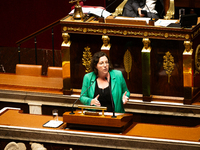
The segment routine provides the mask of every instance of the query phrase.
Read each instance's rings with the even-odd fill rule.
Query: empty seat
[[[37,76],[41,76],[42,74],[42,65],[37,65],[23,64],[17,64],[16,67],[16,74],[18,75],[22,75]]]
[[[62,67],[48,67],[47,74],[48,77],[57,77],[60,78],[58,77],[62,78],[63,76],[62,71]]]

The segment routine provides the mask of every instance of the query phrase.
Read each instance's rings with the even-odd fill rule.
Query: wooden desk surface
[[[200,136],[200,126],[189,127],[179,126],[166,125],[148,124],[142,123],[138,123],[133,126],[133,127],[126,135],[136,136],[145,137],[157,138],[164,139],[170,139],[188,141],[194,141],[199,142]]]
[[[103,148],[124,149],[135,149],[133,148],[142,149],[165,149],[176,150],[181,148],[183,150],[198,150],[200,147],[199,139],[200,135],[200,127],[192,127],[190,128],[186,127],[174,126],[158,125],[134,123],[127,132],[122,133],[118,133],[100,132],[79,130],[63,129],[64,125],[58,128],[44,128],[43,124],[52,119],[52,116],[35,115],[20,113],[19,110],[8,110],[0,114],[0,139],[7,139],[29,141],[43,142],[48,143],[67,144],[77,146],[86,146]],[[62,120],[62,117],[59,117],[59,120]]]
[[[22,113],[22,111],[16,110],[8,110],[1,114],[0,117],[0,125],[15,126],[21,127],[38,128],[46,128],[42,125],[49,121],[53,119],[53,116],[40,115],[28,114]],[[62,121],[62,117],[59,117],[58,120],[61,121]],[[55,128],[50,128],[53,129]]]
[[[200,136],[200,126],[191,127],[164,125],[153,124],[137,123],[136,122],[132,124],[128,130],[121,134],[127,136],[145,137],[150,138],[166,139],[175,140],[191,141],[195,142],[199,142]],[[6,111],[0,115],[0,125],[13,126],[23,127],[36,128],[43,128],[44,130],[43,124],[44,124],[50,120],[52,120],[52,116],[39,115],[27,114],[22,113],[18,110],[8,110]],[[59,121],[63,121],[63,117],[59,117]],[[56,129],[60,129],[64,130],[62,126]],[[55,130],[55,128],[47,128],[45,129],[50,129]],[[109,134],[114,134],[112,133],[106,133]],[[66,129],[69,130],[71,129]],[[84,131],[79,131],[82,132]]]
[[[62,89],[63,87],[63,79],[61,78],[57,78],[42,76],[34,76],[18,75],[14,74],[0,73],[0,83],[1,85],[20,86],[24,87],[41,88],[58,89]]]
[[[180,41],[189,40],[193,40],[200,34],[199,30],[200,26],[198,23],[195,27],[191,28],[183,28],[185,29],[180,28],[166,27],[155,26],[143,25],[139,25],[135,24],[135,25],[126,24],[106,23],[102,23],[90,21],[91,22],[83,22],[73,21],[72,16],[68,15],[61,20],[62,32],[73,33],[84,34],[97,35],[101,35],[105,34],[109,36],[115,36],[132,37],[143,38],[147,37],[152,39],[169,40],[182,40]]]

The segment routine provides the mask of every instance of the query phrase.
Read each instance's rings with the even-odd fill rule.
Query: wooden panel
[[[80,89],[82,84],[83,76],[86,74],[84,66],[82,64],[82,53],[86,47],[90,48],[92,55],[96,52],[100,50],[102,43],[101,39],[102,35],[106,35],[110,37],[111,46],[109,55],[112,63],[115,69],[121,70],[123,74],[127,84],[128,88],[132,94],[143,94],[142,79],[142,72],[141,51],[143,47],[142,38],[150,38],[152,50],[151,53],[151,95],[167,96],[180,97],[184,97],[183,82],[183,60],[182,56],[184,48],[183,42],[186,40],[194,41],[194,50],[199,43],[199,31],[200,23],[194,28],[189,28],[185,29],[179,28],[172,28],[149,26],[136,25],[114,24],[109,23],[87,22],[75,22],[71,21],[70,15],[61,21],[63,32],[69,33],[71,37],[72,44],[70,48],[71,50],[71,60],[72,84],[72,88]],[[171,76],[168,81],[168,76],[163,66],[163,57],[167,51],[171,54],[174,60],[174,68],[172,72]],[[130,51],[132,58],[132,66],[129,79],[127,79],[127,75],[124,68],[123,59],[126,50]],[[168,102],[173,100],[170,97]]]
[[[48,77],[52,77],[63,78],[62,67],[54,67],[50,66],[52,67],[49,66],[47,71],[47,75]]]
[[[83,77],[84,76],[86,72],[85,73],[85,68],[82,64],[83,51],[85,51],[85,49],[83,48],[89,47],[92,54],[92,55],[96,52],[100,50],[101,46],[101,36],[97,36],[93,35],[92,36],[88,35],[76,34],[70,34],[70,38],[72,42],[70,49],[70,58],[71,64],[70,62],[71,68],[71,84],[72,88],[79,89],[81,89]]]
[[[102,134],[102,138],[106,138],[108,136],[112,135],[113,137],[119,135],[123,142],[126,138],[126,142],[128,142],[130,138],[131,142],[135,142],[131,138],[132,137],[136,138],[137,137],[156,138],[164,140],[164,139],[179,140],[188,141],[199,142],[200,134],[200,127],[198,123],[197,124],[193,126],[173,125],[157,124],[147,123],[140,123],[134,122],[130,128],[125,132],[121,134],[113,133],[108,132],[108,133],[101,133],[97,134],[97,131],[95,135],[100,141],[101,139],[101,134]],[[7,135],[8,136],[14,132],[16,137],[20,135],[24,135],[25,130],[30,133],[30,137],[28,138],[35,138],[35,137],[37,130],[30,130],[32,128],[38,129],[38,130],[43,129],[45,128],[41,126],[48,121],[52,119],[52,116],[39,115],[27,114],[22,113],[17,110],[8,110],[0,115],[0,125],[4,125],[4,129],[6,125],[8,127],[6,136]],[[64,125],[59,128],[48,128],[49,130],[48,132],[44,131],[39,133],[44,135],[43,137],[49,133],[53,133],[51,135],[57,130],[57,131],[61,131],[60,133],[62,138],[69,138],[67,137],[73,138],[72,134],[80,136],[81,134],[81,138],[85,139],[91,136],[93,132],[88,131],[84,131],[84,132],[80,130],[75,132],[74,134],[73,130],[67,129],[63,129]],[[16,129],[12,129],[13,126],[20,127],[29,127],[25,129],[24,128],[19,131],[19,132],[23,134],[16,134],[17,130]],[[44,142],[52,142],[52,138],[51,136],[51,140],[48,139]],[[63,117],[59,117],[59,120],[62,121]],[[42,137],[39,138],[37,137],[39,141],[40,139],[41,141]],[[54,136],[59,136],[59,134],[58,134]],[[35,134],[32,134],[33,132],[34,131]],[[73,132],[70,134],[71,130]],[[64,134],[64,132],[66,133],[68,134]],[[119,140],[119,137],[115,137],[118,138]],[[3,129],[2,127],[1,130]]]
[[[182,41],[172,41],[152,40],[152,51],[151,55],[152,59],[151,65],[152,85],[152,94],[158,95],[175,96],[183,96],[183,88],[182,65],[182,52],[184,48]],[[123,74],[126,81],[128,87],[131,93],[135,93],[142,94],[142,72],[141,67],[142,69],[141,56],[141,51],[143,47],[142,38],[124,38],[120,37],[110,36],[111,43],[112,45],[110,51],[110,55],[111,61],[115,69],[121,70]],[[97,36],[91,35],[90,36],[84,35],[72,35],[73,39],[71,50],[72,54],[71,64],[72,80],[72,88],[76,88],[80,89],[82,84],[82,79],[86,72],[84,67],[82,64],[82,52],[81,53],[78,51],[84,51],[84,47],[88,46],[91,48],[92,56],[95,52],[100,51],[100,47],[102,42],[101,40],[101,36]],[[170,84],[168,81],[168,77],[163,68],[163,57],[168,50],[173,56],[175,60],[176,65],[172,75]],[[132,68],[130,73],[130,77],[131,78],[127,79],[127,74],[124,69],[123,58],[124,54],[128,49],[131,53],[133,61]]]
[[[152,94],[155,95],[175,96],[179,96],[179,97],[183,96],[183,78],[182,74],[183,70],[182,65],[182,54],[184,49],[182,41],[174,41],[168,40],[170,41],[154,40],[152,38],[151,42],[152,48],[151,57],[151,64],[152,88]],[[166,70],[164,70],[163,65],[163,56],[165,56],[167,51],[169,51],[174,58],[174,62],[175,64],[174,69],[170,78],[170,83],[168,83],[168,75],[166,74]]]
[[[5,85],[11,85],[27,87],[34,87],[43,88],[58,89],[62,89],[63,85],[63,79],[61,78],[52,77],[39,76],[41,77],[35,76],[29,76],[21,75],[11,74],[7,74],[1,73],[0,76],[0,84]]]
[[[37,65],[23,64],[16,64],[16,74],[18,75],[22,75],[37,76],[41,76],[42,74],[42,65]]]
[[[200,0],[194,0],[194,4],[195,8],[200,8]]]
[[[192,141],[194,141],[199,142],[200,135],[199,137],[200,131],[200,126],[198,125],[199,126],[189,128],[189,127],[172,126],[158,125],[150,124],[146,124],[138,123],[126,134],[128,135],[137,136],[150,137],[166,139],[172,138],[173,137],[174,139],[183,140],[189,139]]]
[[[191,0],[174,0],[175,6],[178,7],[191,7]]]
[[[200,8],[200,0],[174,0],[176,8],[177,7],[181,7],[196,8]]]
[[[133,117],[133,115],[132,114],[124,113],[116,113],[116,118],[112,118],[113,113],[105,113],[104,116],[100,115],[101,116],[84,115],[80,112],[82,111],[76,111],[75,114],[69,114],[72,112],[65,112],[63,115],[63,122],[75,124],[84,125],[89,125],[96,126],[101,127],[99,126],[110,127],[118,127],[120,128],[126,125]]]
[[[105,21],[105,23],[121,24],[138,25],[146,25],[147,24],[145,20],[134,20],[133,18],[129,17],[120,17],[108,16]]]
[[[32,128],[30,127],[37,128],[45,128],[41,126],[48,121],[53,119],[53,116],[47,116],[28,114],[21,113],[19,110],[9,110],[5,112],[4,111],[3,115],[0,115],[0,124],[3,125],[3,124],[15,126],[29,127]],[[59,120],[62,121],[62,117],[59,117]],[[14,118],[16,119],[13,119]]]

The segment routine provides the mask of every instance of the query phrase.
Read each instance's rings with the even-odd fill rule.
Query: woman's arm
[[[92,98],[89,97],[89,88],[88,90],[86,89],[90,86],[89,83],[89,77],[86,75],[88,74],[86,74],[83,79],[82,87],[81,91],[81,95],[80,99],[81,103],[83,103],[85,105],[90,105]]]

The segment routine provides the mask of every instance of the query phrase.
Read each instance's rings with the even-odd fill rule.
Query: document
[[[82,9],[83,13],[86,14],[91,14],[95,15],[99,17],[103,17],[106,18],[111,15],[111,13],[107,11],[102,7],[91,7],[83,6]],[[74,9],[69,13],[70,15],[74,13]]]
[[[63,124],[63,122],[61,121],[51,120],[49,121],[42,126],[45,127],[49,127],[56,128]]]
[[[116,19],[120,19],[129,20],[142,21],[146,21],[147,25],[149,22],[149,20],[152,18],[146,17],[128,17],[118,16],[114,18]]]
[[[173,19],[169,20],[159,19],[155,22],[155,26],[162,26],[167,27],[169,24],[174,23],[178,23],[179,20]]]

